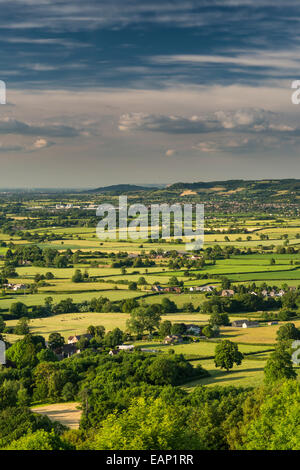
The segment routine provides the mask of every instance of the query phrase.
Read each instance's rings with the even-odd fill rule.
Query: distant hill
[[[288,190],[295,191],[300,190],[300,179],[265,179],[263,180],[231,180],[219,181],[203,182],[187,183],[179,182],[168,186],[168,190],[191,190],[208,189],[213,190],[216,188],[224,188],[224,190],[235,190],[239,188],[246,190],[247,189],[255,189],[259,190],[263,189],[278,190]]]
[[[146,191],[158,189],[156,187],[142,186],[127,184],[117,184],[119,185],[114,185],[103,187],[101,187],[87,191],[89,193],[108,193],[106,192],[113,193],[123,193],[139,191]]]
[[[139,201],[146,204],[154,202],[163,202],[174,203],[178,202],[205,203],[209,202],[213,203],[229,201],[243,203],[270,204],[290,203],[298,206],[300,201],[300,179],[280,179],[246,180],[238,179],[233,180],[202,182],[179,182],[162,187],[159,185],[152,187],[149,185],[142,186],[129,184],[120,184],[89,190],[88,193],[106,196],[113,196],[126,195],[136,198],[138,194]]]

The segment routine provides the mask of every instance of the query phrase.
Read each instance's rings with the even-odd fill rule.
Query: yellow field
[[[39,414],[45,415],[53,421],[57,421],[70,428],[71,429],[78,429],[81,416],[82,412],[83,411],[77,408],[81,405],[75,402],[73,403],[62,403],[39,406],[31,408],[32,411]]]
[[[238,342],[266,344],[272,344],[276,342],[276,334],[279,327],[285,323],[281,322],[277,325],[270,325],[253,328],[242,328],[222,327],[221,332],[221,339],[228,339],[232,341]],[[298,329],[300,326],[300,320],[296,321],[291,321]]]
[[[129,314],[123,313],[98,313],[90,312],[88,313],[74,313],[58,315],[50,317],[34,319],[30,321],[30,330],[32,334],[36,334],[43,335],[47,339],[52,332],[58,332],[66,338],[72,335],[85,333],[89,325],[103,325],[107,331],[111,330],[117,327],[123,330],[126,330],[126,322],[129,317]],[[168,319],[172,322],[200,323],[205,323],[209,320],[209,315],[189,314],[179,313],[177,314],[171,314],[163,316],[162,320]],[[14,335],[5,335],[9,341],[15,341],[20,338],[20,336]],[[6,322],[7,326],[15,326],[18,320],[10,320]]]
[[[128,313],[103,313],[90,312],[86,313],[72,313],[59,315],[43,318],[32,319],[30,322],[30,333],[43,335],[47,339],[50,333],[54,332],[58,332],[66,338],[72,335],[85,333],[89,325],[103,325],[107,331],[111,330],[117,327],[123,330],[126,330],[126,322],[129,317]],[[228,339],[232,341],[256,344],[268,344],[273,345],[276,341],[276,333],[278,329],[285,322],[282,322],[277,325],[268,326],[263,326],[255,328],[243,328],[221,327],[221,339]],[[173,323],[177,323],[184,322],[184,323],[207,324],[210,315],[195,313],[185,313],[180,312],[176,313],[163,315],[162,320],[169,320]],[[21,336],[13,335],[6,335],[9,341],[16,341]],[[7,326],[15,326],[18,320],[7,320]],[[243,315],[232,317],[230,321],[244,318]],[[300,320],[292,322],[299,328],[300,326]]]

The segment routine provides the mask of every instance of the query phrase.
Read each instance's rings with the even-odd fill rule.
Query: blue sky
[[[0,105],[0,187],[90,187],[121,183],[164,183],[242,178],[298,177],[299,162],[300,108],[291,103],[291,82],[299,78],[300,44],[299,21],[300,6],[298,0],[224,0],[154,1],[118,0],[106,1],[0,0],[1,79],[7,84],[7,105]]]

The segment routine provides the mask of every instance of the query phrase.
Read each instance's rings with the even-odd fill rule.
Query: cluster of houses
[[[264,290],[260,293],[265,297],[283,297],[281,296],[285,295],[286,291],[282,289],[280,289],[277,293],[275,290],[271,290],[269,293],[267,290]]]
[[[14,291],[25,290],[28,286],[25,284],[17,284],[11,283],[7,283],[3,285],[4,288],[9,289]]]
[[[190,292],[210,293],[217,293],[223,297],[230,297],[234,295],[235,293],[235,291],[231,289],[224,289],[220,292],[217,292],[217,286],[213,285],[207,285],[205,286],[196,286],[190,287]]]
[[[72,356],[81,352],[77,344],[81,338],[85,338],[90,340],[94,337],[90,334],[83,334],[81,335],[76,335],[68,337],[67,344],[64,344],[61,351],[57,354],[60,359],[68,358]],[[132,352],[134,349],[134,345],[121,344],[117,346],[113,349],[110,350],[108,354],[111,356],[115,356],[122,351]],[[141,351],[146,352],[150,352],[155,353],[159,351],[153,349],[153,350],[146,348],[141,348]]]
[[[98,205],[92,204],[85,206],[70,204],[56,204],[54,208],[56,210],[66,210],[75,209],[92,210],[96,210],[98,207]],[[34,209],[33,207],[32,209]]]
[[[163,287],[159,285],[154,285],[152,286],[152,290],[153,292],[164,293],[180,293],[182,292],[182,288],[177,286],[172,287],[168,286],[169,287]]]
[[[63,345],[61,352],[57,354],[60,359],[63,359],[68,358],[72,356],[77,353],[80,353],[80,349],[77,346],[77,344],[81,338],[85,338],[89,340],[92,339],[92,335],[88,334],[82,334],[84,335],[79,335],[69,336],[68,339],[68,343]]]
[[[165,343],[163,344],[169,344],[182,343],[183,341],[182,336],[180,335],[169,335],[165,337],[163,342]]]
[[[235,295],[235,291],[232,289],[222,289],[224,290],[218,292],[217,290],[217,286],[213,285],[208,285],[204,286],[193,286],[188,289],[192,292],[209,293],[215,293],[221,296],[222,297],[231,297]],[[283,288],[277,291],[273,289],[273,290],[269,291],[265,289],[261,291],[261,295],[264,297],[281,297],[286,294],[286,292]],[[257,296],[259,295],[256,291],[251,291],[250,294],[253,295]],[[290,290],[291,290],[295,289],[291,287]]]
[[[180,251],[176,250],[177,252],[177,256],[179,257],[183,257],[192,260],[198,260],[203,258],[203,256],[194,254],[190,255],[185,251]],[[157,260],[165,259],[171,255],[171,252],[169,251],[163,251],[162,253],[152,254],[150,254],[150,257]]]
[[[193,324],[187,324],[186,327],[185,335],[190,336],[201,336],[202,334],[202,329],[199,325]],[[178,334],[179,335],[169,335],[164,338],[164,344],[169,344],[182,343],[183,341],[182,335]]]

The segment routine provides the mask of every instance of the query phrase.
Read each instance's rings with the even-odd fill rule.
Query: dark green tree
[[[49,335],[48,342],[48,346],[52,351],[59,350],[61,349],[65,342],[63,337],[59,334],[61,333],[54,332]]]
[[[296,373],[293,367],[290,350],[289,352],[283,343],[279,343],[276,347],[274,352],[271,353],[264,368],[265,380],[266,383],[271,383],[275,382],[279,380],[290,379],[296,378]]]
[[[214,360],[216,367],[224,368],[228,371],[233,368],[234,364],[240,365],[243,359],[243,355],[238,349],[238,345],[228,340],[224,340],[216,346],[215,352],[215,356]]]

